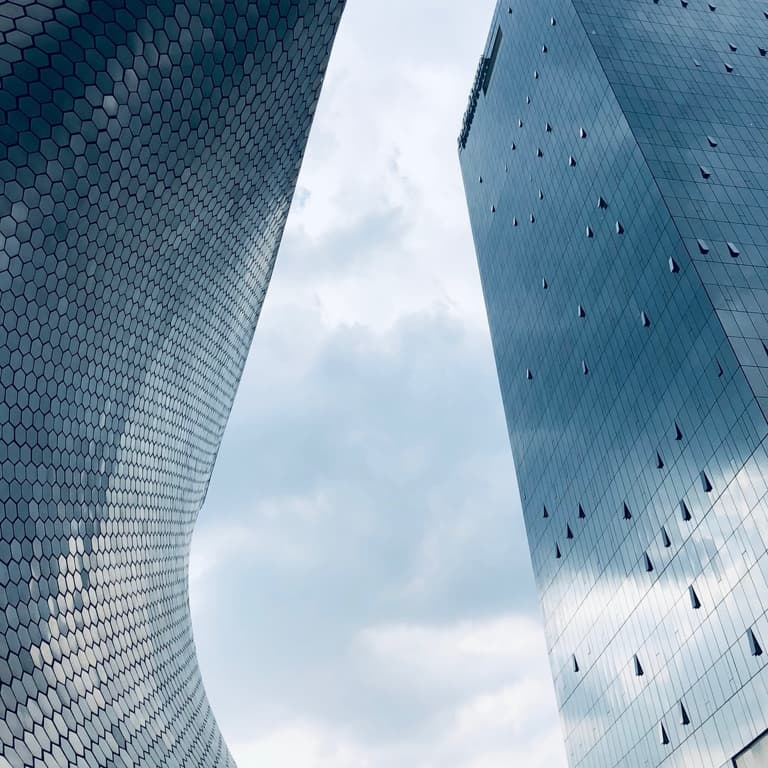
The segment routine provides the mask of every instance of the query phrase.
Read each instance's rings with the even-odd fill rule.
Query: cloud
[[[456,135],[494,4],[460,3],[356,0],[349,3],[334,51],[280,255],[195,537],[190,571],[195,637],[205,682],[217,719],[241,767],[322,768],[501,768],[515,763],[556,768],[564,763],[543,638],[537,624],[536,600],[456,153]]]
[[[429,688],[440,702],[431,721],[419,731],[401,739],[365,740],[320,720],[291,722],[269,730],[253,739],[232,746],[241,768],[278,764],[286,768],[323,768],[332,764],[338,768],[399,768],[403,765],[448,768],[497,768],[522,761],[530,768],[555,768],[565,765],[559,734],[546,717],[551,701],[548,667],[543,654],[541,631],[535,622],[525,617],[511,615],[487,621],[436,625],[399,625],[372,627],[363,630],[357,639],[356,652],[368,657],[366,668],[404,700]]]

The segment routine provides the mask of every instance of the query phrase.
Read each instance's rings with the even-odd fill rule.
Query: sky
[[[277,264],[192,546],[190,584],[193,624],[204,681],[219,725],[240,768],[508,768],[565,768],[565,758],[458,163],[456,138],[496,0],[349,0],[337,38]]]

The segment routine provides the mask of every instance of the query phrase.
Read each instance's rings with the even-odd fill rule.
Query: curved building
[[[752,768],[768,765],[768,341],[768,6],[759,0],[507,0],[498,4],[459,141],[461,162],[498,370],[570,765],[576,768]]]
[[[213,768],[233,765],[209,708],[197,667],[186,591],[189,545],[271,273],[344,0],[45,0],[0,3],[0,660],[0,768],[107,767]]]

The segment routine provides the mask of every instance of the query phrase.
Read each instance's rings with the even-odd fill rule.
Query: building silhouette
[[[271,273],[344,0],[41,0],[0,6],[0,578],[0,767],[9,768],[115,767],[208,768],[233,765],[208,705],[198,670],[190,624],[187,589],[189,544]]]
[[[573,767],[645,766],[722,768],[768,766],[768,561],[768,71],[768,5],[754,0],[510,0],[498,4],[459,138],[459,151],[480,271],[569,761]]]

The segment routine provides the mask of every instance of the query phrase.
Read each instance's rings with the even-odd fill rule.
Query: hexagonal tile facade
[[[202,689],[190,625],[187,586],[189,544],[270,277],[344,0],[43,0],[0,3],[0,580],[0,768],[131,766],[177,768],[233,766]]]

